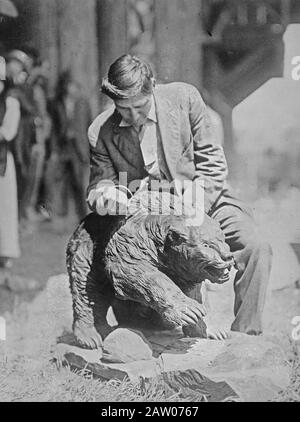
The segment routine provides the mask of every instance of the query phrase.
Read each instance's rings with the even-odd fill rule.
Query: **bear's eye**
[[[206,242],[205,244],[204,242],[203,247],[208,248],[209,248],[209,246]]]

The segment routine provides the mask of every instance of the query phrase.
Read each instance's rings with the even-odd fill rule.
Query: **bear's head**
[[[134,215],[137,211],[144,216],[146,225],[151,238],[155,241],[156,245],[159,250],[159,257],[163,266],[168,273],[182,282],[193,282],[198,283],[206,279],[214,283],[223,283],[229,280],[229,274],[230,270],[233,265],[233,258],[229,248],[225,241],[225,237],[218,222],[205,214],[201,225],[189,225],[189,217],[182,215],[176,215],[174,211],[180,204],[181,199],[166,192],[140,191],[131,200],[131,210]]]
[[[162,256],[163,263],[175,274],[182,279],[182,282],[186,281],[198,283],[206,279],[210,280],[211,282],[220,284],[229,280],[230,275],[230,271],[233,265],[233,257],[228,246],[225,241],[225,237],[218,223],[207,215],[205,215],[202,225],[194,226],[187,225],[185,217],[171,217],[170,222],[164,244]]]

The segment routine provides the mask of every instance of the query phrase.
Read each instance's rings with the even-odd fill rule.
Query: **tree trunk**
[[[194,84],[199,88],[202,84],[202,65],[201,42],[203,38],[202,31],[201,10],[201,0],[157,0],[155,3],[155,12],[156,44],[157,48],[156,59],[158,79],[165,82],[174,81],[182,81]]]
[[[127,15],[126,8],[127,0],[99,0],[97,3],[98,25],[99,53],[100,82],[107,73],[109,66],[121,55],[127,53],[127,46],[126,21]],[[101,96],[101,104],[103,108],[107,100],[105,96]]]
[[[42,59],[48,60],[50,67],[50,88],[54,89],[57,79],[59,68],[59,39],[58,41],[59,34],[58,30],[57,7],[56,1],[50,0],[29,0],[27,8],[29,4],[33,12],[31,16],[32,21],[31,24],[32,31],[31,40],[34,41],[36,47],[40,53]]]
[[[59,50],[60,56],[59,60],[60,66],[60,70],[70,69],[75,78],[82,86],[83,92],[90,100],[95,115],[98,110],[99,93],[98,60],[97,26],[96,11],[96,0],[56,0],[58,16]]]

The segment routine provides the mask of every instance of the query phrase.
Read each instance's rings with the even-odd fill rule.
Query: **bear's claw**
[[[94,326],[86,325],[82,323],[75,322],[73,328],[73,332],[75,337],[81,347],[89,349],[97,349],[102,348],[103,344],[103,341],[101,336],[98,332]]]

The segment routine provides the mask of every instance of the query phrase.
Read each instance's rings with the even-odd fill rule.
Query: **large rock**
[[[104,357],[106,361],[118,363],[126,363],[138,361],[143,360],[152,360],[152,351],[151,346],[144,337],[142,333],[134,332],[136,331],[123,328],[117,328],[105,338],[103,346],[104,352]]]
[[[103,359],[103,354],[101,350],[90,350],[84,349],[71,345],[61,343],[56,346],[52,354],[53,359],[59,366],[61,365],[68,364],[72,369],[89,371],[97,377],[107,380],[114,379],[123,380],[129,377],[132,381],[136,381],[139,377],[148,378],[152,378],[160,375],[160,368],[157,359],[141,360],[124,364],[111,363],[107,363],[106,359]]]
[[[180,364],[178,364],[178,357],[171,353],[163,353],[160,358],[163,362],[163,370],[167,372],[177,369],[184,370],[195,369],[203,375],[216,382],[225,381],[228,383],[243,401],[267,401],[273,399],[282,389],[286,388],[289,382],[290,374],[286,356],[280,346],[270,338],[258,337],[254,337],[241,334],[232,334],[232,338],[224,341],[196,340],[192,341],[184,339],[180,340],[179,344],[185,344],[187,352],[180,357]]]

